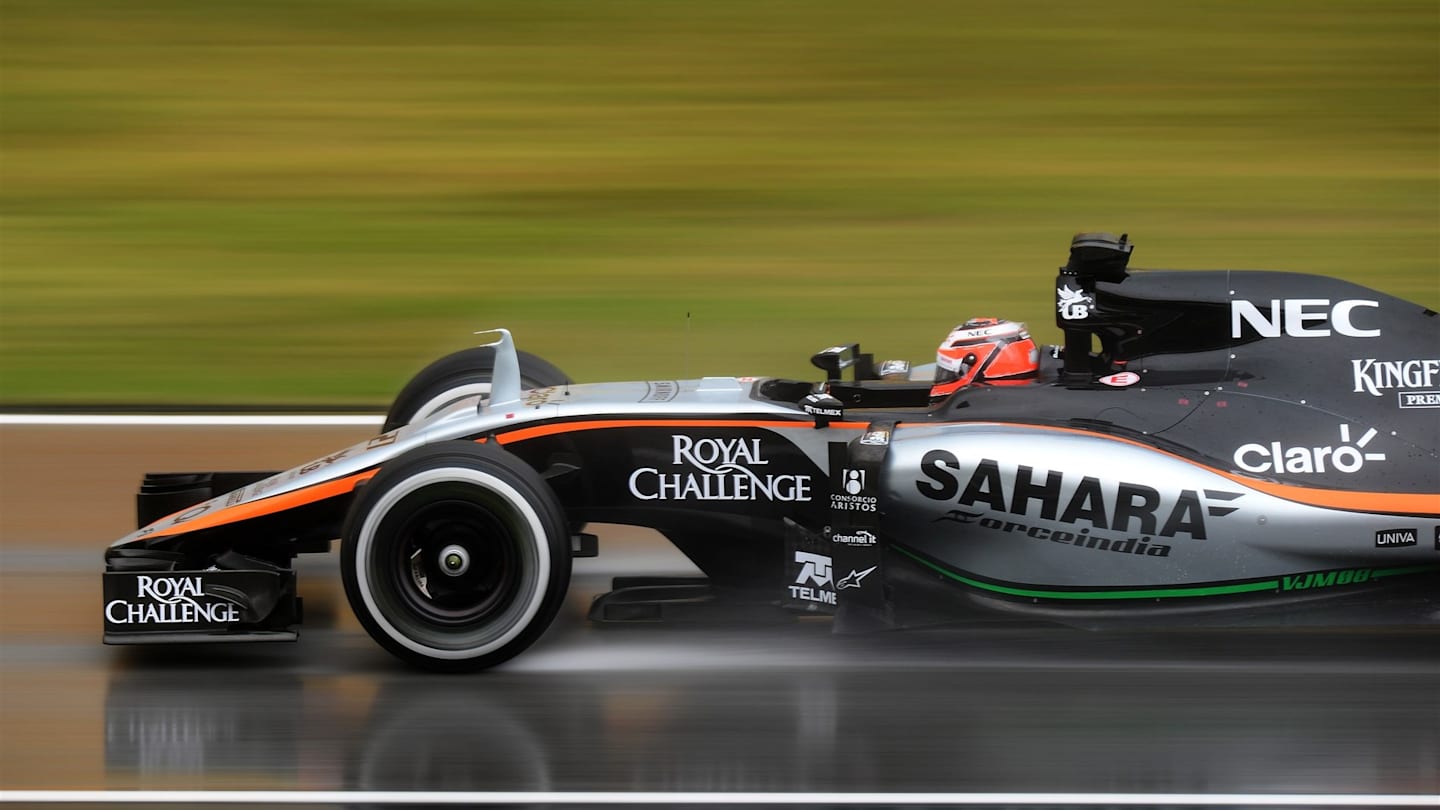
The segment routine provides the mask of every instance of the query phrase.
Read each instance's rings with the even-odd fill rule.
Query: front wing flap
[[[104,643],[111,644],[296,640],[301,614],[294,570],[282,568],[179,570],[117,570],[114,564],[103,576]]]

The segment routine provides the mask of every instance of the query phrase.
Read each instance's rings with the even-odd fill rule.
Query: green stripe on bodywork
[[[1375,578],[1440,571],[1440,565],[1418,565],[1416,566],[1408,566],[1380,569],[1373,569],[1371,573],[1371,579]]]
[[[1063,591],[1018,587],[990,583],[968,577],[939,565],[898,546],[891,546],[897,551],[926,567],[948,578],[979,589],[1013,596],[1073,600],[1111,600],[1217,596],[1279,590],[1281,581],[1277,578],[1254,581],[1184,587],[1131,590],[1089,590]],[[1371,578],[1440,571],[1440,565],[1421,565],[1372,570]]]

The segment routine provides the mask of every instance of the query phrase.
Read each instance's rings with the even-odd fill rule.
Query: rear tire
[[[349,604],[366,631],[385,649],[410,664],[441,671],[469,671],[497,665],[529,647],[550,624],[563,601],[571,573],[569,536],[560,502],[535,470],[500,448],[458,441],[420,447],[390,461],[361,490],[350,510],[342,536],[342,576]]]
[[[470,348],[443,357],[430,364],[409,381],[397,396],[387,413],[382,432],[387,432],[425,418],[467,398],[488,400],[494,365],[495,349],[487,346]],[[557,367],[536,355],[517,350],[522,388],[528,389],[571,384],[571,379]]]

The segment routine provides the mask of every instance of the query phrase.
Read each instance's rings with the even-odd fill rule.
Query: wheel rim
[[[488,619],[510,602],[521,586],[521,555],[513,532],[484,506],[458,498],[419,506],[404,515],[391,556],[390,585],[416,614],[438,624],[463,625]]]
[[[360,529],[356,546],[356,586],[368,613],[378,629],[401,646],[428,657],[455,660],[477,657],[497,650],[521,634],[541,608],[550,576],[551,560],[543,526],[536,511],[514,487],[491,474],[466,468],[440,468],[419,473],[396,486],[374,504]],[[444,589],[448,596],[436,602],[437,587],[426,596],[419,587],[410,562],[416,550],[433,554],[434,565],[440,565],[439,553],[451,545],[463,545],[471,555],[470,568],[480,581]],[[493,580],[482,569],[490,562],[503,562],[505,575]],[[441,529],[431,538],[425,527]],[[470,546],[455,542],[465,538]]]

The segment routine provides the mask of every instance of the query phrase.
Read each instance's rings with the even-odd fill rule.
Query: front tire
[[[368,633],[386,650],[412,664],[440,671],[466,671],[495,666],[529,647],[550,624],[564,599],[572,568],[565,515],[549,486],[528,465],[499,448],[461,441],[419,447],[387,463],[359,493],[347,518],[342,541],[342,576],[349,604]]]
[[[484,346],[467,349],[447,355],[433,362],[411,379],[396,397],[386,416],[382,432],[386,432],[426,418],[467,399],[474,399],[478,402],[488,400],[493,376],[495,352],[494,347]],[[529,389],[570,384],[571,380],[564,372],[539,356],[523,351],[517,351],[522,388]]]

